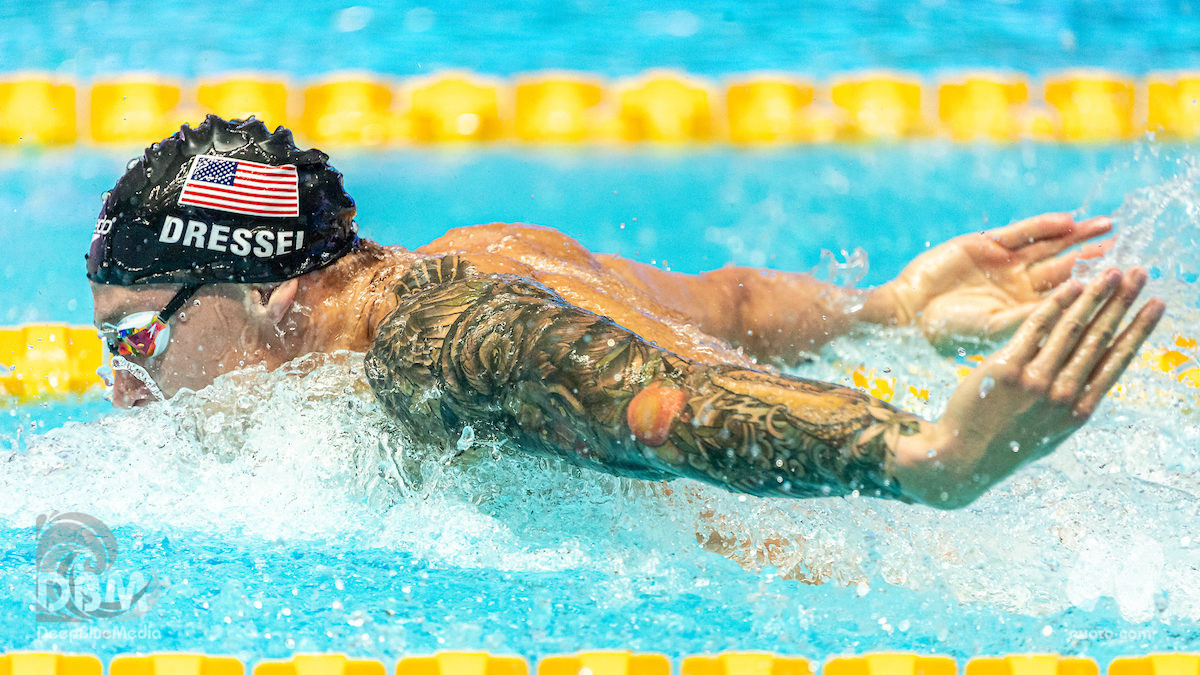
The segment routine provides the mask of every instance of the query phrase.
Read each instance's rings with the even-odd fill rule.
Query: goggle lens
[[[149,311],[136,313],[125,317],[114,326],[108,327],[103,331],[107,345],[111,353],[123,356],[135,355],[147,358],[157,356],[165,352],[170,339],[170,326],[162,321],[156,312]]]
[[[165,352],[170,340],[169,320],[198,289],[200,285],[185,285],[179,289],[161,312],[146,311],[134,313],[124,317],[116,325],[104,324],[100,331],[111,353],[118,356],[136,355],[147,358],[160,355]]]

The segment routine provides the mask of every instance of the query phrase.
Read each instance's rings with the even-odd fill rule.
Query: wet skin
[[[444,392],[439,408],[408,421],[436,436],[450,433],[465,420],[478,421],[532,449],[617,473],[654,478],[686,476],[757,494],[815,496],[853,491],[948,509],[966,504],[1021,465],[1049,452],[1083,424],[1136,352],[1164,310],[1158,299],[1145,303],[1124,331],[1115,332],[1145,283],[1144,270],[1108,271],[1086,286],[1067,280],[1075,259],[1101,254],[1108,245],[1089,244],[1081,251],[1063,252],[1110,230],[1106,218],[1077,222],[1062,214],[1050,214],[994,230],[956,238],[917,257],[897,279],[869,293],[863,310],[851,316],[837,309],[841,291],[802,275],[731,267],[697,276],[671,273],[611,256],[591,254],[569,238],[546,228],[499,224],[457,229],[417,250],[374,249],[273,289],[207,286],[174,325],[170,350],[148,368],[166,393],[203,386],[220,373],[258,362],[272,367],[308,352],[347,349],[368,352],[372,385],[387,409],[404,419],[414,386],[438,385]],[[934,344],[949,345],[957,335],[996,338],[1017,334],[962,384],[939,422],[925,421],[854,390],[777,374],[754,361],[790,363],[859,323],[918,324]],[[161,307],[175,289],[94,287],[97,319]],[[136,381],[121,373],[113,391],[116,405],[136,405],[148,399]],[[977,395],[984,377],[994,381],[986,399]],[[604,380],[620,374],[617,387]]]

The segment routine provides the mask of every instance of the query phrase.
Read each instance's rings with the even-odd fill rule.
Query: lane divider
[[[228,118],[255,115],[269,125],[288,125],[306,140],[321,146],[379,147],[450,143],[629,143],[770,145],[938,138],[1006,143],[1023,140],[1088,143],[1129,141],[1148,131],[1168,140],[1200,138],[1200,72],[1155,73],[1140,81],[1119,73],[1093,70],[1069,70],[1036,80],[1020,73],[972,72],[931,82],[904,73],[877,71],[848,74],[823,84],[792,73],[756,73],[716,81],[669,70],[651,70],[636,76],[611,81],[584,73],[539,71],[504,80],[462,71],[443,71],[432,76],[398,80],[371,73],[339,73],[299,85],[277,74],[235,73],[190,83],[163,76],[135,74],[80,84],[43,73],[0,74],[0,144],[36,147],[69,145],[80,142],[138,147],[171,133],[185,122],[197,124],[208,111]]]
[[[670,675],[672,662],[663,654],[623,651],[596,651],[545,657],[536,663],[536,675]],[[810,660],[801,657],[777,655],[767,652],[728,652],[711,655],[689,656],[679,660],[679,675],[812,675],[817,672]],[[958,675],[958,663],[952,657],[901,652],[881,652],[862,655],[830,657],[820,668],[822,675]],[[529,661],[519,656],[498,656],[483,652],[441,652],[432,656],[404,657],[395,664],[395,675],[527,675],[532,672]],[[162,653],[147,655],[114,657],[109,664],[108,675],[244,675],[248,666],[236,658],[184,653]],[[966,661],[962,675],[1099,675],[1099,666],[1093,658],[1042,653],[974,657]],[[258,661],[251,672],[255,675],[385,675],[389,668],[381,661],[352,659],[342,654],[299,654],[285,661]],[[102,675],[102,662],[92,655],[66,655],[50,652],[17,652],[0,655],[0,675]],[[1107,675],[1193,675],[1200,671],[1200,654],[1167,652],[1114,658],[1108,665]]]
[[[103,387],[103,382],[96,371],[104,364],[104,348],[94,327],[54,324],[32,324],[14,328],[0,328],[0,395],[6,394],[21,404],[59,396],[80,395]]]
[[[976,657],[967,662],[963,675],[1098,675],[1099,670],[1096,662],[1090,658],[1061,656],[1053,654],[1023,654],[998,657]],[[1136,675],[1155,675],[1152,671]],[[1112,674],[1112,665],[1108,671]]]

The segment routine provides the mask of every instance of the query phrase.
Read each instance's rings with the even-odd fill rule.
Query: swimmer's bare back
[[[515,440],[522,449],[561,457],[574,463],[620,475],[651,479],[689,477],[750,494],[804,497],[859,493],[911,502],[892,477],[892,450],[900,437],[915,434],[923,420],[854,390],[734,365],[710,365],[670,352],[607,318],[567,302],[559,293],[534,280],[511,274],[481,274],[465,259],[452,255],[415,264],[396,287],[397,308],[382,324],[367,359],[367,375],[380,402],[421,441],[443,443],[466,424]]]

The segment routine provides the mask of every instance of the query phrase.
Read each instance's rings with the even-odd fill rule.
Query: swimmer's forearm
[[[658,347],[614,322],[573,305],[540,284],[507,275],[476,276],[449,257],[415,270],[430,281],[422,291],[416,278],[401,283],[398,310],[383,323],[367,361],[367,374],[380,401],[417,438],[432,438],[467,423],[511,437],[523,450],[556,455],[572,462],[622,475],[651,479],[689,477],[751,494],[798,497],[858,494],[915,502],[895,477],[901,440],[921,433],[929,423],[851,388],[727,365],[713,366],[687,360]]]
[[[928,490],[922,484],[920,492],[910,493],[897,472],[907,467],[907,478],[919,478],[912,466],[924,439],[933,435],[934,424],[857,391],[826,383],[737,368],[696,365],[687,377],[664,384],[657,382],[643,389],[629,404],[628,422],[631,434],[638,439],[642,454],[674,475],[696,479],[750,494],[795,497],[815,497],[857,494],[908,502],[925,502]]]
[[[910,321],[890,283],[871,289],[848,289],[816,280],[811,275],[749,268],[732,267],[705,273],[701,279],[714,288],[708,295],[717,300],[705,329],[744,347],[756,357],[792,363],[804,352],[814,352],[827,342],[848,332],[858,324],[903,325]]]

